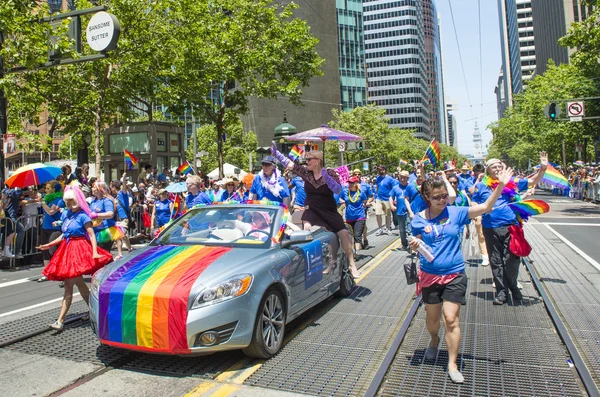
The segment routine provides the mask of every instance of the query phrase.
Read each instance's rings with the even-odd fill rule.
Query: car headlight
[[[212,287],[202,290],[196,297],[193,302],[192,309],[212,304],[218,303],[244,295],[248,292],[252,284],[253,276],[249,274],[241,274],[233,277]]]

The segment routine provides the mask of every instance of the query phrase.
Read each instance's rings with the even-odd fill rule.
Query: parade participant
[[[305,230],[309,230],[312,225],[321,226],[337,234],[348,259],[351,273],[355,278],[360,276],[355,264],[351,239],[342,217],[337,211],[334,194],[339,194],[342,189],[335,170],[323,168],[324,164],[322,151],[309,151],[305,156],[307,163],[306,167],[295,163],[276,150],[276,142],[272,142],[271,151],[277,160],[305,181],[306,201],[305,211],[302,217]],[[334,259],[337,253],[333,255]]]
[[[348,188],[343,190],[342,197],[346,204],[345,213],[346,223],[352,227],[355,246],[356,251],[360,250],[362,246],[364,226],[366,222],[366,206],[368,199],[367,193],[361,190],[360,179],[355,176],[351,176],[348,181]]]
[[[391,208],[389,202],[390,193],[393,188],[399,182],[387,174],[387,169],[384,165],[380,165],[377,167],[378,173],[376,180],[377,188],[375,204],[376,218],[378,226],[378,230],[375,235],[377,236],[385,234],[390,235],[391,233]],[[385,225],[383,225],[384,221],[383,217],[385,217]]]
[[[185,207],[184,211],[190,209],[198,204],[212,204],[213,200],[204,192],[200,191],[202,184],[201,178],[197,175],[188,175],[186,180],[186,184],[188,191],[185,202]]]
[[[246,236],[254,237],[264,241],[265,241],[270,237],[271,219],[269,213],[264,211],[253,211],[251,214],[251,222],[249,223],[238,220],[234,220],[235,228],[239,230]],[[252,233],[252,231],[264,231],[268,233],[255,232],[257,233]]]
[[[67,187],[63,197],[67,210],[62,213],[60,224],[62,234],[52,241],[36,247],[41,250],[47,250],[54,246],[60,245],[42,273],[50,280],[64,281],[64,293],[60,313],[57,320],[49,327],[62,331],[65,317],[71,305],[73,296],[74,286],[77,286],[84,301],[89,305],[89,290],[82,276],[92,274],[113,260],[110,253],[97,246],[90,216],[91,212],[78,186]]]
[[[407,229],[407,217],[408,213],[405,201],[406,191],[409,185],[408,184],[409,175],[408,171],[400,171],[399,176],[399,184],[392,189],[389,199],[391,210],[395,212],[397,218],[399,233],[401,240],[403,250],[408,250]]]
[[[169,198],[169,193],[164,189],[159,189],[159,199],[156,201],[152,211],[151,220],[152,227],[156,229],[162,227],[170,221],[171,215],[173,208],[173,202]]]
[[[305,209],[305,205],[306,193],[304,187],[305,184],[303,179],[298,176],[294,176],[290,182],[289,187],[291,194],[291,201],[293,208],[291,215],[291,222],[299,227],[303,227],[302,219]]]
[[[124,241],[129,252],[134,251],[127,235],[130,223],[131,209],[131,204],[133,204],[133,195],[130,191],[129,182],[126,182],[126,175],[124,172],[120,181],[112,181],[110,185],[111,197],[115,206],[118,217],[118,220],[115,225],[123,230],[124,234],[122,239],[117,240],[117,246],[119,254],[120,255],[122,251],[122,245]]]
[[[453,383],[464,383],[464,378],[457,366],[460,338],[459,315],[461,304],[465,303],[467,280],[461,247],[460,228],[470,223],[470,219],[490,211],[506,184],[510,181],[513,171],[509,168],[496,174],[500,188],[490,194],[484,203],[470,207],[449,206],[448,202],[451,194],[447,181],[436,178],[431,178],[422,183],[421,192],[429,208],[417,213],[412,222],[412,231],[416,239],[409,243],[410,248],[418,251],[421,241],[431,248],[433,259],[430,263],[422,256],[420,262],[419,280],[417,284],[417,293],[421,293],[426,307],[426,327],[432,339],[425,353],[425,360],[435,360],[438,351],[440,320],[443,314],[446,336],[446,342],[448,349],[448,374]]]
[[[459,187],[461,190],[468,191],[473,186],[476,181],[476,178],[475,178],[470,174],[471,168],[468,162],[466,160],[459,175],[458,173],[459,181]]]
[[[470,201],[466,193],[459,188],[460,184],[459,178],[455,173],[448,178],[448,183],[450,184],[456,195],[455,202],[451,205],[459,206],[463,206],[467,207],[470,206]]]
[[[483,231],[482,221],[482,217],[480,216],[475,218],[474,219],[475,231],[476,231],[478,240],[479,248],[482,258],[481,266],[489,266],[489,257]],[[479,176],[485,172],[485,167],[481,164],[475,164],[473,167],[473,173],[472,180],[473,182],[467,190],[471,198],[475,188],[475,184],[480,180]]]
[[[225,202],[231,200],[240,201],[241,198],[239,194],[237,194],[235,182],[230,178],[224,178],[222,181],[222,185],[224,188],[224,190],[217,201],[221,202]]]
[[[244,190],[243,196],[243,200],[249,200],[250,194],[250,190],[255,176],[251,173],[248,173],[242,178],[242,182]]]
[[[250,192],[250,196],[252,200],[257,200],[268,199],[266,200],[282,203],[289,207],[290,205],[290,195],[287,183],[283,177],[279,176],[275,162],[275,158],[272,156],[265,156],[261,161],[262,170],[255,177]]]
[[[61,233],[61,227],[52,223],[58,221],[61,219],[61,210],[65,208],[65,204],[63,200],[63,194],[61,184],[54,180],[45,184],[45,196],[40,201],[44,214],[40,236],[41,244],[44,245],[56,239]],[[49,262],[56,249],[54,248],[42,251],[42,258],[44,262],[44,265],[48,265]],[[39,282],[47,281],[47,277],[43,276],[37,280]]]
[[[110,252],[114,241],[123,238],[124,234],[123,230],[116,226],[116,222],[114,218],[116,207],[113,201],[112,197],[108,197],[107,186],[105,182],[100,181],[96,181],[92,187],[92,194],[94,197],[90,205],[91,212],[90,216],[96,225],[93,229],[96,234],[96,239],[98,246],[107,251]],[[121,251],[118,256],[122,256]],[[103,222],[95,221],[97,219]]]
[[[360,181],[360,189],[367,195],[368,199],[365,205],[366,208],[367,220],[369,216],[368,210],[372,205],[375,199],[374,192],[369,183],[362,178],[362,171],[358,168],[353,170],[353,176],[356,176]],[[365,221],[364,226],[363,233],[363,237],[362,246],[365,250],[369,245],[367,237],[367,222]]]
[[[19,188],[9,188],[7,184],[6,187],[2,192],[2,196],[3,208],[6,215],[11,221],[6,222],[6,231],[5,248],[3,252],[5,257],[15,257],[15,255],[21,255],[21,252],[25,235],[25,230],[23,225],[19,219],[19,205],[22,194],[22,190]],[[16,246],[13,254],[12,249],[16,239]]]
[[[519,290],[517,281],[520,262],[520,258],[512,253],[509,248],[510,240],[509,226],[517,223],[516,215],[507,205],[512,202],[519,200],[518,193],[527,190],[529,185],[536,186],[541,180],[546,170],[548,163],[546,152],[540,152],[540,167],[537,173],[530,179],[514,179],[501,190],[501,195],[492,211],[482,216],[483,233],[485,238],[496,291],[496,296],[492,304],[503,305],[508,300],[508,292],[510,291],[513,301],[519,301],[524,298]],[[489,159],[486,163],[486,176],[475,185],[472,200],[477,203],[481,203],[487,200],[498,188],[498,181],[500,173],[505,169],[505,165],[498,159]]]

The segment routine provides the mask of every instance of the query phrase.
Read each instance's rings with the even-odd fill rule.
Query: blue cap
[[[274,157],[269,155],[264,157],[263,158],[261,162],[264,163],[269,163],[273,165],[277,164],[276,163],[276,161]]]

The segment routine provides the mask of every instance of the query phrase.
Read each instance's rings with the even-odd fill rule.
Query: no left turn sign
[[[568,102],[567,105],[567,112],[569,117],[583,117],[584,115],[584,106],[583,102]]]

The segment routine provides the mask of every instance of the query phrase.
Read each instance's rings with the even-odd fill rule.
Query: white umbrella
[[[248,173],[240,168],[228,163],[223,163],[223,173],[224,177],[230,177],[234,176],[240,179]],[[207,174],[207,177],[211,179],[217,179],[219,176],[219,169],[217,168]]]

